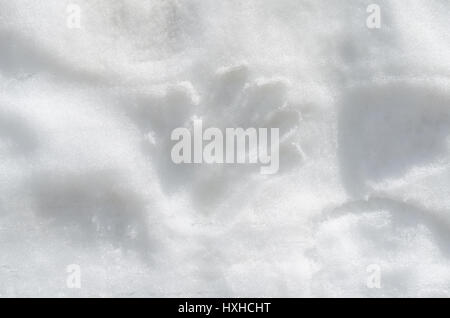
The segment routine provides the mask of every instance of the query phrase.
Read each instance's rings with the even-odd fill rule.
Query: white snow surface
[[[121,297],[320,297],[356,296],[361,297],[415,297],[450,296],[450,4],[449,0],[318,0],[114,0],[0,0],[0,296]],[[278,127],[281,135],[279,174],[259,175],[259,166],[175,165],[170,161],[170,132],[176,127],[188,126],[192,118],[201,118],[206,127]],[[76,3],[81,7],[81,29],[66,28],[67,4]],[[380,4],[381,29],[366,28],[367,6],[373,2]],[[66,286],[68,264],[81,265],[81,289],[71,289]],[[381,288],[367,288],[368,266],[375,263],[380,268]]]

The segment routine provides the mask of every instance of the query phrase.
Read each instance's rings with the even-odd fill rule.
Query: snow
[[[446,0],[350,0],[238,0],[220,1],[188,0],[143,1],[73,0],[0,0],[0,296],[203,297],[332,297],[347,296],[370,297],[404,296],[411,297],[450,296],[450,48],[450,3]],[[186,127],[193,118],[202,119],[204,127],[271,127],[280,129],[280,171],[273,175],[260,175],[259,168],[247,165],[174,165],[170,158],[170,134],[176,127]],[[381,8],[381,28],[368,29],[366,7],[375,1]],[[66,268],[73,263],[81,267],[81,288],[68,288]],[[80,7],[80,28],[67,28],[67,8],[72,2]],[[380,269],[380,288],[369,288],[370,268]]]

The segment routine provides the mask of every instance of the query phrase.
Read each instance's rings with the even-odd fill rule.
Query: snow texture
[[[321,296],[410,297],[450,296],[450,2],[446,0],[376,0],[381,10],[381,28],[369,29],[366,25],[368,0],[151,0],[44,0],[0,0],[0,296],[201,297],[316,297]],[[258,167],[246,165],[176,165],[170,160],[171,130],[189,125],[191,118],[201,118],[205,127],[275,127],[280,129],[280,171],[274,175],[261,175]],[[81,288],[67,288],[67,265],[78,264],[81,270]],[[70,2],[80,6],[80,28],[67,28]],[[368,288],[372,264],[380,269],[380,288]]]

